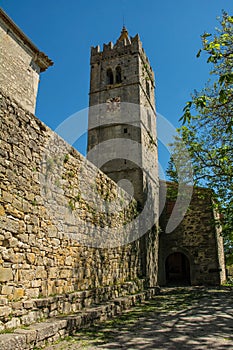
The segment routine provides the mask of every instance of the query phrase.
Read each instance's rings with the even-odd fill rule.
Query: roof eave
[[[33,43],[23,32],[8,15],[4,12],[2,8],[0,8],[0,16],[3,20],[4,22],[15,35],[21,39],[24,44],[25,45],[32,51],[35,56],[34,58],[35,62],[40,68],[41,72],[45,71],[48,67],[53,65],[54,64],[52,60],[46,55],[37,48]]]

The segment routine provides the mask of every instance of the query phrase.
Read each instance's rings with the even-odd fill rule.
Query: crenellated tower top
[[[121,31],[121,33],[115,44],[112,41],[107,44],[103,43],[103,51],[98,44],[96,47],[91,47],[91,64],[98,63],[103,60],[107,60],[129,54],[131,55],[139,53],[144,63],[144,66],[147,67],[148,73],[152,81],[154,82],[154,74],[152,69],[148,58],[142,46],[142,43],[138,34],[133,37],[129,36],[128,31],[124,25]]]

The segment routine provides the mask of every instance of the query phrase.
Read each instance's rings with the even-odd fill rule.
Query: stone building
[[[211,196],[211,191],[205,188],[194,188],[190,204],[181,223],[170,233],[166,233],[166,225],[173,211],[180,209],[174,207],[176,200],[168,195],[165,206],[160,216],[160,225],[159,262],[159,272],[158,281],[160,285],[174,284],[193,285],[218,285],[224,282],[226,278],[225,269],[223,245],[223,240],[221,234],[221,227],[216,224],[218,217],[217,213],[215,212]],[[170,189],[177,190],[177,184],[160,181],[160,193],[163,192],[164,186],[168,187],[168,194]]]
[[[35,108],[39,74],[52,65],[52,61],[34,45],[7,15],[0,9],[0,139],[1,143],[0,160],[0,283],[1,304],[0,309],[0,330],[31,324],[39,319],[77,311],[88,305],[139,291],[160,284],[179,283],[196,285],[201,284],[220,284],[225,278],[223,247],[220,232],[213,223],[214,213],[211,205],[211,196],[207,190],[204,200],[194,193],[190,208],[180,225],[170,234],[166,234],[166,224],[174,203],[168,200],[160,220],[160,232],[158,228],[159,214],[159,200],[164,184],[158,180],[158,166],[154,85],[154,75],[138,35],[131,39],[124,27],[116,43],[104,45],[102,52],[99,47],[92,48],[91,57],[90,105],[88,139],[88,155],[87,160],[33,115]]]
[[[0,9],[0,60],[1,64],[0,75],[0,86],[7,95],[12,96],[21,103],[22,107],[34,114],[35,110],[37,93],[38,89],[39,77],[40,72],[44,72],[47,68],[53,64],[53,63],[44,53],[39,50],[2,9]]]
[[[155,210],[155,217],[158,218],[158,166],[157,148],[156,133],[156,119],[154,89],[155,85],[154,74],[143,48],[138,35],[133,38],[129,38],[127,30],[123,28],[120,36],[115,45],[111,42],[103,47],[102,52],[98,46],[91,49],[90,107],[106,104],[108,111],[105,116],[102,111],[97,113],[90,111],[89,116],[88,145],[89,159],[111,178],[127,191],[129,190],[122,179],[129,180],[134,188],[134,197],[143,206],[147,199],[148,194],[145,190],[148,186],[153,188],[152,195],[157,205],[152,205],[151,210]],[[160,218],[160,227],[158,260],[159,264],[158,275],[158,281],[160,285],[173,284],[199,285],[204,284],[221,284],[225,279],[223,243],[220,229],[215,223],[216,215],[213,209],[210,191],[203,189],[195,189],[189,208],[181,223],[170,233],[166,233],[166,226],[175,203],[167,198],[165,207]],[[160,181],[160,194],[162,198],[165,186],[171,187],[171,184]],[[92,153],[91,149],[109,140],[108,144]],[[124,144],[125,138],[138,143],[129,144]],[[103,160],[107,160],[105,153],[112,159],[102,164]],[[135,109],[131,104],[141,106]],[[123,110],[117,114],[117,108]],[[96,115],[101,118],[96,122]],[[114,102],[116,110],[114,112]]]

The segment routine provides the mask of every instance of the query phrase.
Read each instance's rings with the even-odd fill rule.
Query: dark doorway
[[[188,258],[183,254],[178,252],[170,254],[167,258],[165,263],[166,273],[166,284],[169,285],[190,285],[190,266]]]

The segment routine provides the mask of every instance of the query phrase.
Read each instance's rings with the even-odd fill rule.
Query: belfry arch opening
[[[122,67],[118,66],[116,68],[116,83],[121,83],[122,81],[121,72],[121,68]]]
[[[113,77],[113,73],[111,68],[107,69],[107,71],[106,75],[107,83],[108,85],[113,84],[114,80]]]
[[[166,285],[190,285],[190,264],[189,260],[185,254],[178,252],[177,252],[170,254],[167,258],[165,263],[166,277]]]

